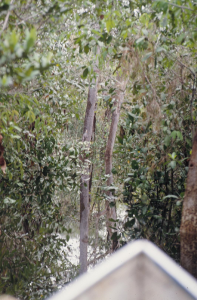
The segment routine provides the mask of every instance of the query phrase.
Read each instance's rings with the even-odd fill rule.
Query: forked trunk
[[[112,235],[116,230],[112,228],[110,228],[115,226],[114,221],[110,221],[110,219],[116,220],[117,218],[116,209],[116,205],[114,199],[113,193],[110,187],[112,188],[113,183],[112,166],[112,157],[113,151],[116,135],[119,119],[121,106],[124,99],[124,93],[128,79],[126,80],[122,78],[118,78],[119,83],[119,87],[118,87],[116,96],[115,109],[112,114],[111,124],[108,138],[107,143],[105,155],[105,172],[107,176],[108,174],[107,185],[108,189],[106,192],[106,199],[105,203],[106,209],[106,225],[108,234],[108,238],[111,239]],[[117,240],[114,236],[113,240],[112,251],[114,251],[117,247]]]
[[[187,182],[184,200],[183,204],[181,224],[180,232],[181,244],[181,265],[191,274],[197,279],[197,131],[196,131],[193,142],[192,152],[189,165],[189,169],[187,178]]]

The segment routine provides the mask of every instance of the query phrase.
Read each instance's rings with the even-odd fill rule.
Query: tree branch
[[[188,7],[179,5],[172,3],[168,2],[168,4],[173,6],[176,7],[183,9],[188,9],[186,10],[194,11],[194,10]]]

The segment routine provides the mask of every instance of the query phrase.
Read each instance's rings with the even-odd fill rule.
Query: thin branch
[[[194,10],[190,8],[185,6],[181,6],[173,3],[168,2],[168,4],[182,9],[185,9],[189,10],[193,12]]]
[[[186,68],[191,72],[194,77],[195,77],[195,73],[187,66],[178,59],[177,58],[174,60],[178,61],[178,63],[182,66]]]
[[[22,19],[22,21],[18,23],[17,24],[17,25],[24,24],[26,21],[36,17],[40,15],[36,14],[31,16],[30,16],[25,19]]]
[[[194,72],[186,65],[177,58],[174,57],[167,53],[165,53],[166,56],[172,58],[170,59],[174,59],[174,61],[176,61],[182,66],[189,70],[194,77],[195,79],[196,74],[195,76],[195,72]]]
[[[15,10],[13,10],[13,11],[17,18],[18,18],[23,21],[23,19],[17,14]]]
[[[37,29],[37,32],[41,27],[42,25],[50,19],[50,14],[48,17],[41,22]]]
[[[92,264],[95,264],[97,259],[97,261],[100,259],[102,259],[106,257],[106,255],[110,254],[110,250],[109,250],[99,256],[98,257],[97,256],[95,260],[95,258],[90,261],[88,261],[88,266]]]

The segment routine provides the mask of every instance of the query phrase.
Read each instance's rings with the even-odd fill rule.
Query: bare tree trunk
[[[84,125],[83,138],[83,144],[86,149],[81,158],[82,163],[84,167],[81,177],[80,184],[80,274],[81,274],[87,271],[87,251],[88,241],[89,219],[89,201],[90,179],[90,166],[86,159],[86,151],[89,151],[91,139],[92,138],[94,122],[95,107],[97,98],[97,92],[98,78],[95,80],[93,80],[89,89]]]
[[[187,182],[185,195],[183,204],[181,225],[180,229],[181,245],[181,265],[191,274],[197,279],[197,130],[194,136],[193,143],[192,152],[189,165],[189,169],[187,178]]]
[[[90,167],[89,172],[90,176],[89,183],[89,203],[91,203],[91,189],[92,185],[93,171],[93,164],[91,164]],[[91,142],[95,142],[95,138],[96,122],[96,113],[94,113],[93,129],[91,138]],[[93,158],[94,154],[95,153],[92,153],[91,158]]]
[[[112,185],[113,183],[112,166],[112,155],[116,136],[117,128],[119,120],[121,106],[124,99],[124,93],[128,79],[123,78],[123,76],[118,78],[119,85],[117,89],[116,100],[116,101],[114,105],[115,109],[112,114],[111,124],[107,142],[106,150],[105,155],[105,172],[108,177],[107,182],[107,186],[109,190],[106,191],[106,199],[105,203],[106,209],[106,224],[109,240],[112,236],[113,232],[115,232],[116,231],[110,227],[114,227],[114,222],[109,221],[112,219],[116,220],[117,218],[116,211],[116,207],[114,199],[113,192],[109,189]],[[112,251],[114,251],[117,247],[117,239],[113,239]]]

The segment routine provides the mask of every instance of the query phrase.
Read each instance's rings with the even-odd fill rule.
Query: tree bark
[[[181,247],[181,265],[191,274],[197,279],[197,130],[194,136],[193,143],[192,152],[189,165],[185,195],[183,204],[181,225],[180,229]]]
[[[107,182],[107,186],[108,188],[112,186],[113,185],[112,164],[112,157],[113,151],[116,135],[119,119],[121,106],[124,99],[124,93],[128,79],[122,78],[118,76],[118,80],[119,84],[116,95],[116,100],[114,105],[115,109],[112,114],[111,124],[107,142],[106,150],[105,155],[105,172],[108,177]],[[113,192],[111,190],[107,190],[106,193],[106,199],[105,203],[106,213],[106,224],[108,235],[108,239],[111,239],[112,235],[115,230],[110,227],[114,227],[114,222],[109,221],[112,219],[116,220],[117,218],[115,201],[114,200]],[[112,250],[113,252],[117,247],[117,239],[113,239]]]
[[[89,149],[93,131],[94,121],[95,107],[97,98],[97,94],[98,76],[97,79],[92,81],[91,85],[89,88],[87,104],[84,124],[83,137],[83,144],[87,150],[82,154],[81,159],[83,167],[83,170],[80,181],[80,274],[81,274],[87,271],[87,252],[88,242],[89,220],[89,200],[90,178],[90,166],[86,160],[86,154]]]

